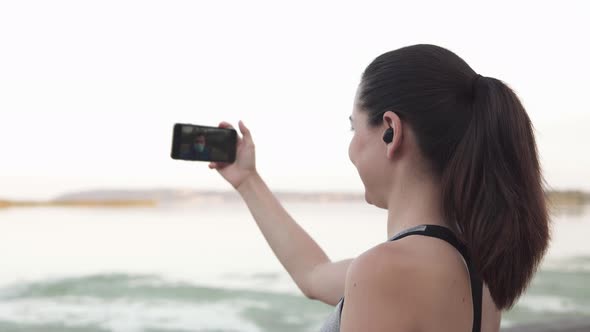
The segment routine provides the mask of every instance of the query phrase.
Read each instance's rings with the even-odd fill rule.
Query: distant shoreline
[[[218,203],[239,201],[240,197],[236,192],[228,191],[203,191],[172,189],[157,189],[153,190],[94,190],[60,195],[54,199],[45,201],[23,200],[0,200],[0,208],[19,207],[49,207],[54,206],[63,207],[154,207],[159,204],[174,203],[207,203],[214,202]],[[277,197],[283,201],[298,202],[322,203],[335,202],[364,202],[364,193],[312,192],[276,192]],[[546,191],[546,197],[550,206],[579,206],[590,204],[590,193],[582,191],[570,190],[566,191]]]
[[[584,205],[590,203],[590,193],[582,191],[576,190],[567,190],[565,191],[550,191],[546,192],[546,196],[550,203],[558,205]]]
[[[144,200],[136,200],[128,201],[124,200],[102,201],[14,201],[0,200],[0,208],[27,207],[119,207],[123,208],[128,207],[154,207],[158,204],[156,201]]]

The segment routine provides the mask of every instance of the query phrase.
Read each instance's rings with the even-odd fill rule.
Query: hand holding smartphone
[[[230,128],[222,128],[198,125],[177,123],[173,127],[173,134],[171,158],[180,160],[217,162],[234,163],[236,156],[237,138],[237,134],[235,130]]]

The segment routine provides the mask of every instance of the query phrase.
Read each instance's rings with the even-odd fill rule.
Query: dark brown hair
[[[543,187],[543,183],[531,121],[515,93],[501,81],[491,77],[478,76],[465,61],[449,50],[433,45],[414,45],[385,53],[376,58],[363,72],[358,97],[360,109],[368,113],[370,126],[382,125],[384,112],[393,111],[415,131],[419,146],[441,184],[442,204],[446,220],[454,224],[460,238],[465,242],[477,272],[488,286],[492,297],[497,306],[502,309],[510,308],[526,288],[545,252],[549,241],[548,215]]]

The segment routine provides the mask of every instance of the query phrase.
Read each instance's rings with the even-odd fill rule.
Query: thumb
[[[250,131],[245,125],[241,119],[239,122],[239,129],[242,135],[244,140],[249,143],[253,143],[252,137]]]

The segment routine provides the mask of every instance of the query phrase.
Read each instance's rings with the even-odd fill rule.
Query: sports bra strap
[[[394,236],[388,241],[395,241],[411,235],[420,235],[438,238],[445,241],[455,247],[463,257],[468,268],[470,278],[472,298],[473,308],[473,323],[472,332],[481,332],[482,299],[482,294],[483,282],[478,276],[471,262],[466,246],[460,242],[451,230],[445,227],[437,225],[420,225],[401,232]]]

